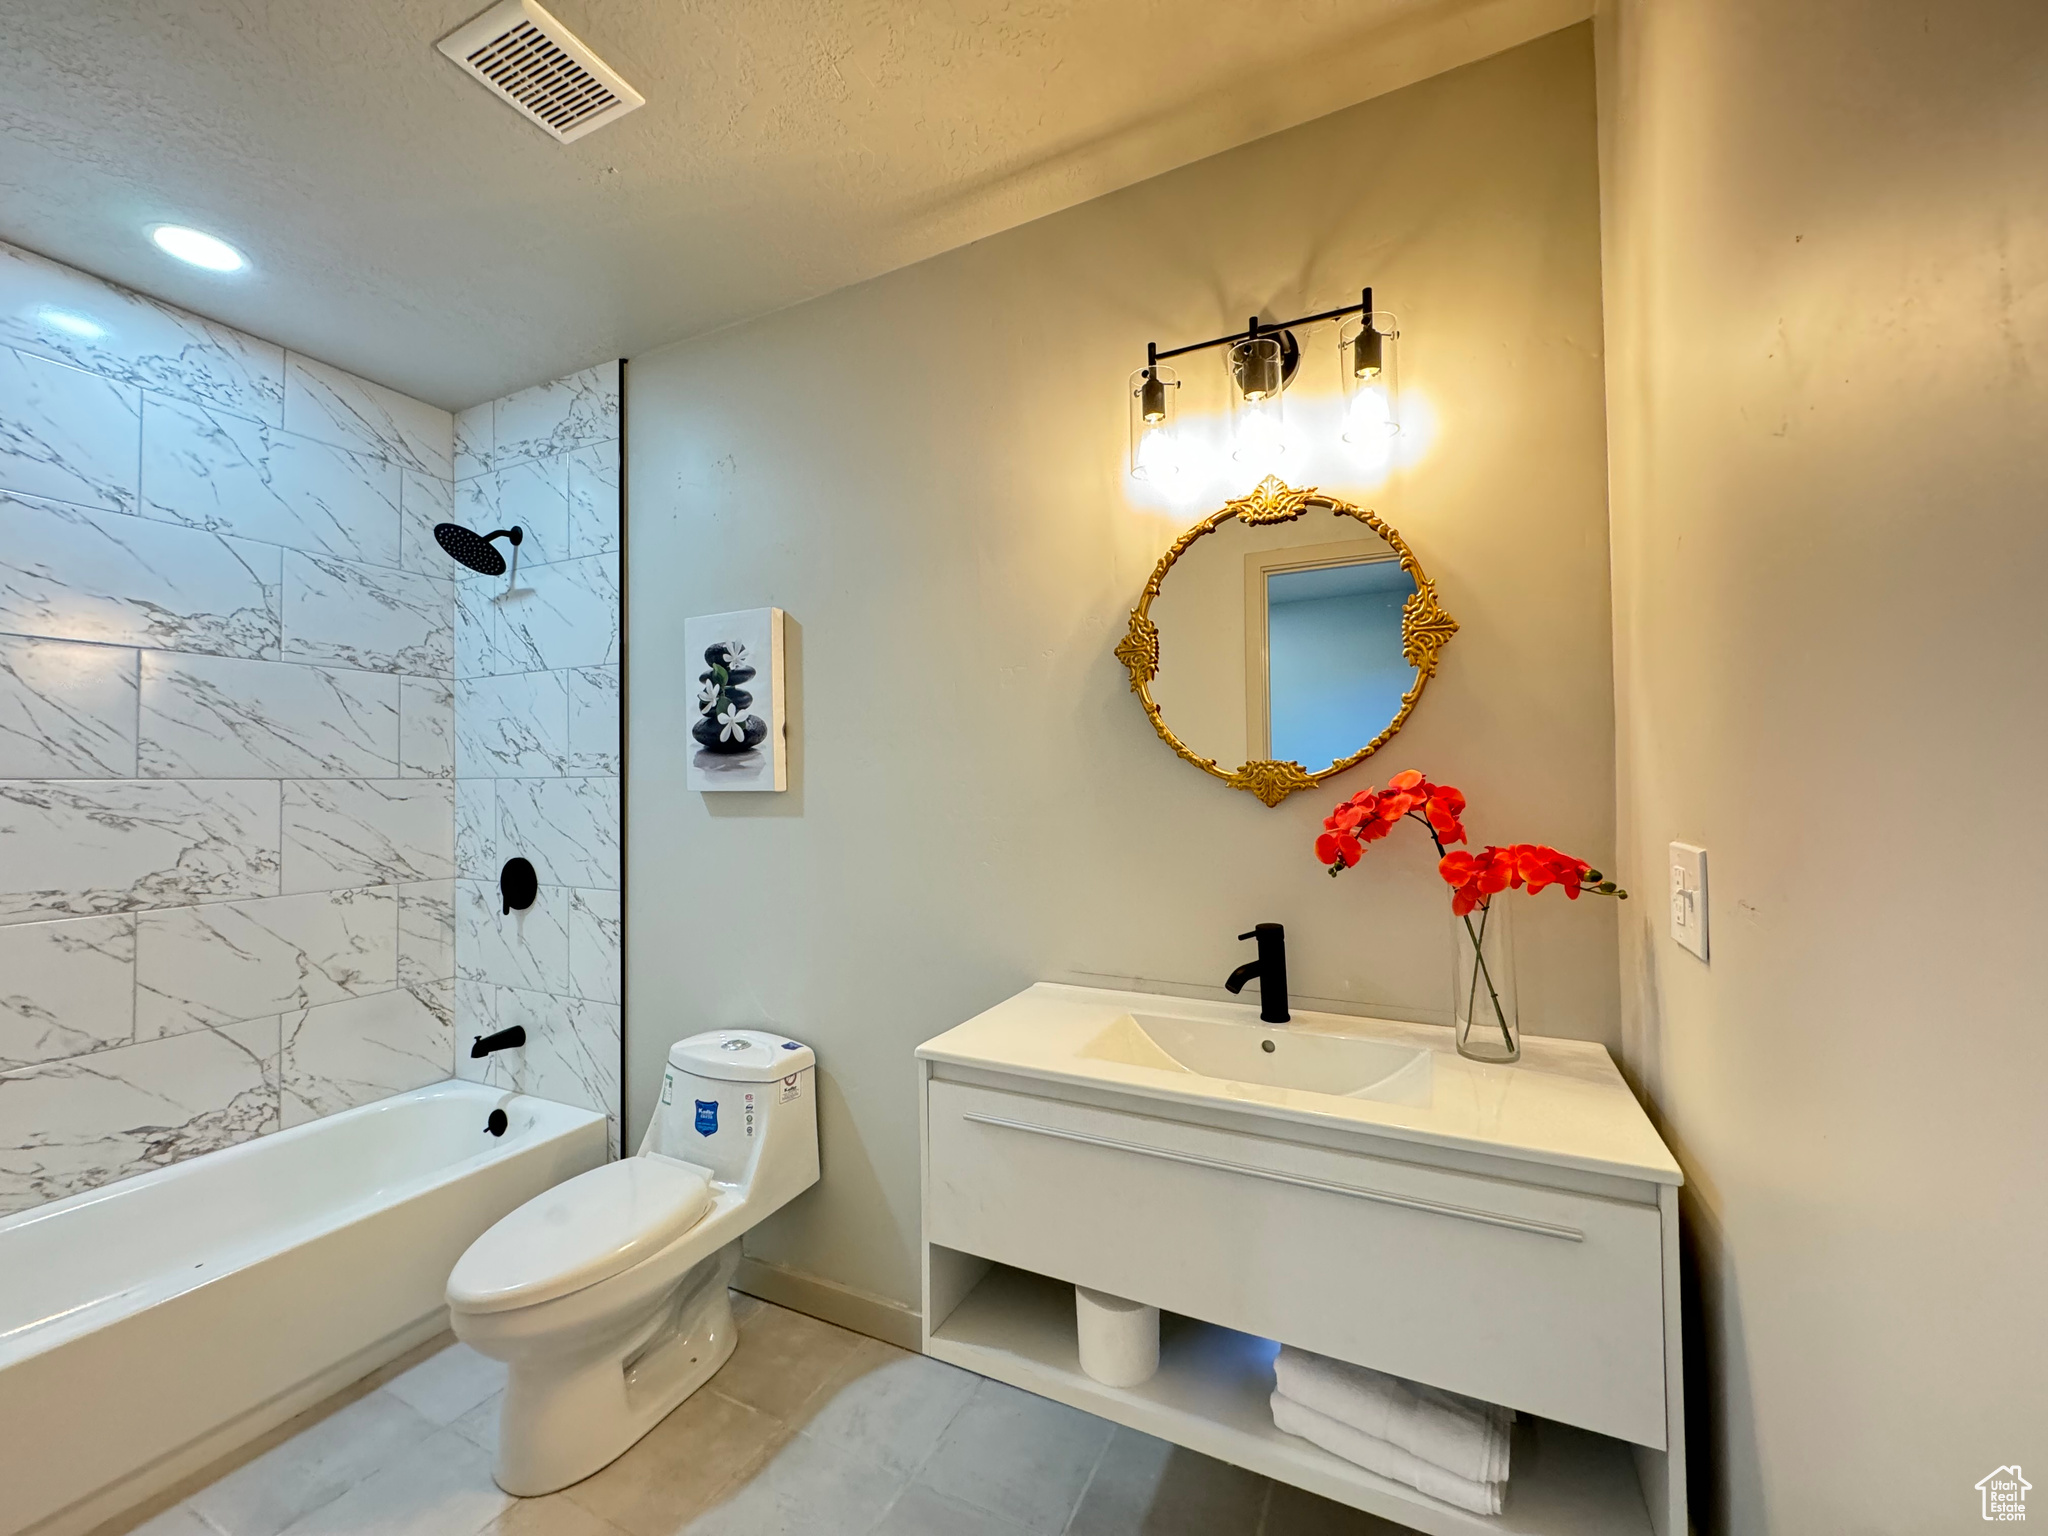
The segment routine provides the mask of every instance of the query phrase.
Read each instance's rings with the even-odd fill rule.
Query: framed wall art
[[[788,787],[785,709],[784,612],[777,607],[685,618],[684,642],[696,718],[691,730],[694,746],[686,766],[686,788],[701,791],[783,791]]]

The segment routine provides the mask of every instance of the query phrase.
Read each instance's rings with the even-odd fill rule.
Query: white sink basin
[[[1132,1012],[1120,1016],[1079,1051],[1083,1058],[1185,1073],[1224,1082],[1413,1105],[1428,1105],[1432,1094],[1432,1054],[1428,1049],[1389,1041],[1278,1026],[1233,1023],[1164,1014]]]
[[[1038,1083],[1030,1092],[1061,1098],[1068,1090],[1149,1101],[1142,1113],[1171,1120],[1177,1104],[1224,1112],[1233,1123],[1269,1118],[1274,1126],[1259,1133],[1286,1139],[1286,1124],[1318,1126],[1672,1185],[1683,1177],[1603,1047],[1590,1041],[1526,1037],[1522,1061],[1511,1068],[1470,1061],[1457,1055],[1449,1028],[1299,1009],[1290,1025],[1263,1026],[1254,1005],[1041,982],[917,1048],[936,1078],[957,1072],[978,1081],[992,1073]]]

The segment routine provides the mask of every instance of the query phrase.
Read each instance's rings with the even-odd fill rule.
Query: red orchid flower
[[[1468,801],[1456,787],[1431,783],[1419,771],[1407,770],[1392,776],[1385,790],[1363,789],[1335,808],[1315,843],[1316,856],[1334,875],[1359,863],[1366,844],[1386,837],[1400,820],[1409,816],[1423,823],[1440,855],[1439,874],[1452,889],[1453,913],[1464,917],[1505,889],[1525,889],[1533,895],[1556,885],[1573,901],[1583,892],[1626,898],[1626,893],[1582,860],[1549,846],[1537,844],[1490,845],[1476,853],[1448,847],[1467,840],[1462,818]]]
[[[1521,888],[1534,895],[1555,884],[1573,901],[1584,891],[1624,896],[1611,882],[1602,882],[1586,862],[1544,845],[1520,844],[1503,847],[1489,846],[1476,855],[1461,852],[1449,854],[1439,864],[1439,874],[1453,889],[1453,913],[1462,917],[1504,889]]]
[[[1464,841],[1465,833],[1460,817],[1466,803],[1464,795],[1454,787],[1431,784],[1419,771],[1407,770],[1392,777],[1385,791],[1366,789],[1341,802],[1324,821],[1324,835],[1316,840],[1316,856],[1334,872],[1356,865],[1365,844],[1384,838],[1406,816],[1421,820],[1439,846]]]
[[[1363,849],[1357,838],[1348,831],[1336,832],[1326,832],[1317,838],[1315,845],[1316,857],[1325,864],[1337,867],[1349,867],[1356,864],[1362,856]]]
[[[1443,843],[1461,842],[1465,840],[1465,831],[1459,818],[1467,804],[1464,795],[1456,787],[1438,786],[1429,799],[1426,814],[1431,827]]]

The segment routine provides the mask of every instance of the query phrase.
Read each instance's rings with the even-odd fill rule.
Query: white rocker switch
[[[1670,933],[1675,941],[1704,961],[1708,959],[1707,900],[1707,854],[1704,848],[1674,841],[1669,846],[1670,885]]]

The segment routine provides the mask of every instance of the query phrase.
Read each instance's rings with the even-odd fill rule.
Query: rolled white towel
[[[1359,1366],[1284,1346],[1274,1364],[1278,1390],[1294,1401],[1355,1430],[1390,1444],[1473,1483],[1501,1483],[1508,1478],[1511,1416],[1509,1410]]]
[[[1343,1459],[1444,1502],[1483,1515],[1499,1515],[1505,1486],[1500,1482],[1478,1482],[1460,1477],[1391,1443],[1337,1421],[1277,1391],[1270,1398],[1276,1428],[1300,1436]]]

